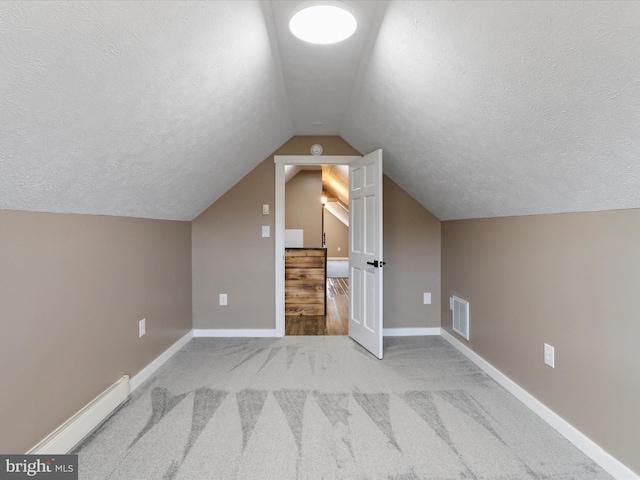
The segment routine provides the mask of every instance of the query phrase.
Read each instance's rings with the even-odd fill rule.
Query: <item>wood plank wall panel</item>
[[[326,315],[326,248],[287,248],[285,252],[285,315]]]

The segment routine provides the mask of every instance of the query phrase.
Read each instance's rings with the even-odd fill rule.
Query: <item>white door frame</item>
[[[275,283],[275,328],[277,337],[283,337],[285,333],[284,278],[284,260],[285,218],[285,165],[349,165],[353,160],[361,158],[360,156],[324,156],[302,155],[275,155],[274,159],[276,172],[275,173]]]

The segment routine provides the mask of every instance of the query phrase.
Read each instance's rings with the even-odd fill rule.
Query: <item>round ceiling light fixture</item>
[[[352,36],[357,27],[357,21],[354,15],[349,11],[345,5],[338,2],[322,2],[324,3],[303,4],[301,9],[292,15],[289,23],[289,27],[292,33],[298,38],[309,43],[320,44],[331,44],[340,42]]]

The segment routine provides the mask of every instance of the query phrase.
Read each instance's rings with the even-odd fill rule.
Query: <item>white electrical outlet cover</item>
[[[429,292],[424,292],[423,297],[423,303],[426,304],[431,304],[431,293]]]
[[[262,237],[270,237],[270,226],[262,226]]]

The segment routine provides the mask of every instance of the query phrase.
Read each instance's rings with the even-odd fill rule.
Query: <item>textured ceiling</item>
[[[386,173],[440,219],[450,219],[640,207],[640,2],[453,2],[349,1],[361,25],[355,36],[342,44],[322,47],[301,43],[285,27],[296,1],[231,1],[201,2],[0,2],[0,209],[117,215],[185,220],[194,218],[292,135],[339,135],[363,153],[382,147]]]
[[[101,214],[187,220],[194,218],[293,134],[281,69],[272,42],[271,12],[258,2],[123,2],[0,2],[0,208],[43,211]]]
[[[273,8],[274,21],[289,102],[294,131],[295,135],[339,135],[348,112],[349,101],[353,89],[358,87],[355,83],[359,67],[367,49],[369,43],[375,35],[378,18],[384,8],[385,2],[359,1],[344,2],[352,6],[358,20],[358,28],[352,37],[345,42],[331,45],[314,45],[301,41],[292,35],[288,28],[288,24],[291,14],[302,1],[279,0],[270,2]]]
[[[629,208],[640,206],[640,2],[515,2],[393,2],[389,2],[374,48],[364,61],[341,136],[361,152],[384,148],[385,172],[440,219],[452,219]]]

